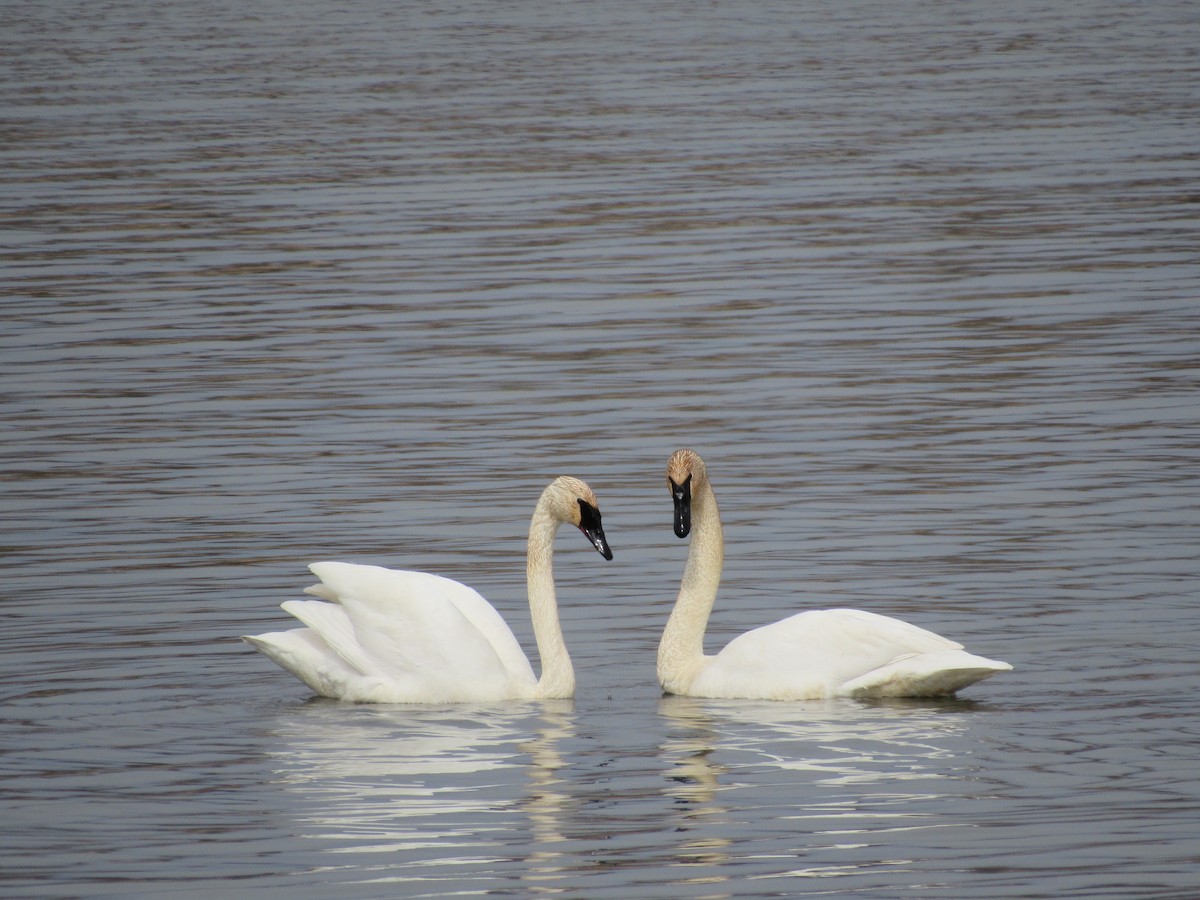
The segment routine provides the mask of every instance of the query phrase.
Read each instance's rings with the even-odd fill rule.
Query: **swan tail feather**
[[[323,584],[319,583],[303,589],[305,593],[323,600],[331,602],[338,602],[338,597],[332,590]]]
[[[242,640],[254,647],[287,671],[291,672],[318,695],[329,697],[340,697],[346,693],[347,685],[360,678],[361,674],[332,652],[320,636],[309,628],[242,636]]]
[[[998,673],[1012,670],[1011,664],[978,656],[959,650],[910,655],[893,661],[844,684],[839,694],[858,697],[931,697],[950,696],[959,690]]]
[[[356,637],[352,621],[342,606],[318,600],[292,600],[282,603],[281,607],[308,627],[325,646],[330,653],[338,658],[349,668],[359,675],[381,675],[378,665],[363,649]]]

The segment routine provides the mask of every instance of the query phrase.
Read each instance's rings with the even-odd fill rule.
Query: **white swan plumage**
[[[242,638],[323,696],[354,702],[401,703],[442,703],[573,697],[576,679],[559,623],[552,568],[553,541],[560,524],[576,525],[606,560],[612,558],[593,491],[581,480],[563,475],[544,489],[531,519],[527,553],[528,600],[542,668],[540,679],[498,610],[471,587],[437,575],[341,562],[319,562],[308,567],[321,582],[305,591],[319,599],[286,601],[281,607],[306,625],[302,628]]]
[[[798,700],[837,697],[945,697],[988,676],[1011,669],[1010,664],[970,654],[958,643],[921,628],[893,618],[854,609],[813,610],[740,634],[715,656],[703,654],[704,634],[719,584],[723,561],[723,535],[716,500],[702,459],[694,450],[680,449],[671,456],[667,469],[668,485],[674,501],[674,530],[680,538],[692,536],[678,598],[662,635],[657,658],[657,677],[666,693],[707,698]]]

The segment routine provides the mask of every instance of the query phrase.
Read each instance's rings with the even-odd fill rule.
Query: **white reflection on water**
[[[575,734],[572,701],[546,701],[543,706],[535,735],[520,745],[529,757],[527,776],[528,787],[521,808],[529,823],[532,837],[523,878],[533,893],[558,892],[553,885],[569,866],[563,850],[553,848],[568,841],[565,824],[578,805],[563,774],[567,764],[560,750],[563,741]]]
[[[314,866],[346,884],[402,882],[435,895],[452,883],[457,891],[505,883],[519,893],[555,893],[585,877],[605,881],[634,852],[638,867],[650,866],[664,884],[701,885],[706,897],[730,896],[731,879],[831,877],[910,871],[930,830],[970,824],[971,815],[951,802],[964,785],[958,752],[974,703],[866,705],[849,699],[789,704],[708,701],[671,697],[658,701],[666,738],[654,746],[631,744],[620,760],[589,750],[604,722],[580,722],[572,701],[497,707],[358,707],[316,700],[280,715],[273,728],[278,781],[296,801],[291,809],[298,835],[314,841]],[[622,768],[630,789],[613,788],[613,764]],[[652,790],[666,799],[666,822],[657,821],[663,806],[648,801]],[[613,816],[618,799],[627,812]]]
[[[353,882],[412,879],[411,867],[490,863],[507,856],[514,831],[527,835],[523,877],[534,882],[561,870],[554,862],[560,854],[545,848],[564,839],[563,817],[574,801],[559,775],[564,764],[558,744],[575,732],[572,701],[476,707],[419,707],[355,706],[316,700],[281,717],[275,726],[278,781],[297,796],[298,827],[303,836],[321,841],[330,852],[375,855],[336,867],[351,869]]]
[[[910,858],[881,858],[870,848],[894,844],[897,833],[970,824],[965,818],[946,815],[960,783],[948,776],[957,767],[955,745],[965,731],[964,716],[946,714],[975,708],[971,700],[932,703],[892,702],[869,705],[848,699],[801,703],[733,702],[664,696],[658,709],[667,721],[668,738],[662,746],[664,761],[671,765],[667,791],[677,801],[679,842],[676,857],[679,865],[704,868],[691,882],[721,882],[727,879],[725,864],[745,857],[739,836],[745,834],[743,822],[769,819],[790,823],[798,842],[779,855],[813,863],[756,877],[837,877],[885,867],[902,869],[914,863]]]

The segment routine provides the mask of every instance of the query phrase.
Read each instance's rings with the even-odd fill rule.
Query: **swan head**
[[[684,448],[674,452],[667,463],[667,479],[674,505],[674,530],[678,538],[684,538],[690,533],[692,497],[694,487],[706,478],[705,466],[700,456],[693,450]]]
[[[584,481],[568,476],[560,476],[545,490],[544,499],[548,501],[551,514],[561,522],[572,524],[579,530],[606,560],[611,560],[613,555],[603,530],[598,503],[592,490]]]

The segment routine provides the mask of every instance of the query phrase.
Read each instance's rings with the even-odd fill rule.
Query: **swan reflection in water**
[[[328,853],[356,855],[344,864],[325,856],[323,869],[346,869],[346,878],[355,882],[412,878],[414,866],[436,881],[439,863],[459,872],[463,864],[509,858],[514,843],[524,844],[527,855],[520,878],[536,880],[559,871],[553,844],[563,841],[563,823],[575,799],[562,786],[560,742],[575,733],[574,706],[572,700],[550,700],[508,705],[358,706],[315,699],[280,716],[274,724],[278,780],[297,798],[293,811],[305,836],[321,842]]]
[[[714,700],[665,695],[658,709],[667,721],[668,737],[661,750],[667,766],[667,793],[675,799],[678,831],[677,865],[696,869],[692,882],[717,883],[727,880],[726,872],[745,870],[730,863],[744,856],[738,842],[750,822],[762,823],[764,807],[779,821],[780,861],[802,864],[772,873],[773,877],[830,876],[852,874],[865,856],[870,866],[907,864],[907,860],[881,860],[869,848],[890,843],[897,832],[964,825],[962,818],[947,818],[947,802],[961,789],[962,780],[954,777],[965,764],[956,757],[970,718],[961,714],[980,707],[970,700],[882,700],[869,703],[847,699],[792,702]]]
[[[629,784],[613,783],[611,751],[592,753],[593,723],[582,723],[572,701],[541,701],[499,706],[355,706],[318,700],[284,712],[273,724],[278,779],[293,799],[283,804],[300,834],[313,840],[312,865],[347,883],[424,882],[430,895],[445,887],[464,893],[504,884],[521,895],[573,891],[582,877],[608,878],[613,859],[652,868],[675,884],[706,884],[706,896],[728,896],[732,877],[834,876],[906,864],[896,848],[928,840],[929,831],[969,820],[950,799],[972,781],[964,772],[976,763],[968,751],[971,702],[865,704],[851,699],[789,703],[705,700],[673,696],[658,701],[664,737],[641,750],[631,746]],[[672,821],[661,821],[664,794]],[[596,824],[595,811],[610,811]]]

